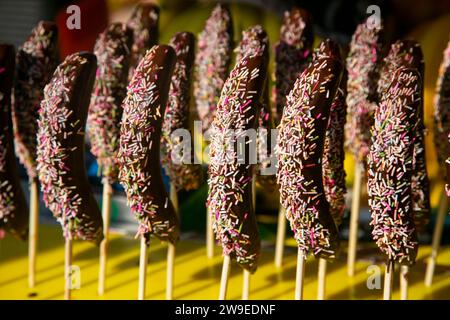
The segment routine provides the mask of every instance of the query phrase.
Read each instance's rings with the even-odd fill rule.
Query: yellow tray
[[[27,245],[9,236],[0,241],[0,299],[63,299],[63,274],[64,244],[59,226],[40,226],[40,236],[36,284],[34,291],[27,288]],[[102,298],[97,295],[98,260],[98,248],[89,243],[75,241],[73,251],[73,263],[80,267],[80,290],[73,290],[73,299],[137,299],[138,282],[139,241],[122,235],[112,234],[110,245],[110,257],[108,263],[107,292]],[[220,254],[220,248],[216,247],[216,258],[209,260],[206,257],[205,247],[201,238],[181,241],[177,247],[175,266],[174,299],[216,299],[218,295],[222,260]],[[372,265],[379,266],[381,271],[381,287],[384,269],[381,256],[370,242],[361,248],[356,268],[357,273],[354,278],[347,278],[345,264],[345,254],[335,262],[328,264],[326,299],[382,299],[382,290],[368,289],[367,284],[368,277],[367,268]],[[280,271],[275,268],[273,262],[273,245],[267,245],[263,251],[259,267],[255,275],[251,277],[250,299],[292,299],[294,295],[296,253],[295,248],[286,247],[284,266]],[[423,285],[425,260],[429,253],[429,246],[421,246],[417,264],[411,269],[409,294],[411,299],[450,299],[450,246],[443,247],[438,258],[433,286],[429,289]],[[166,245],[155,239],[150,246],[147,282],[147,299],[165,299],[166,255]],[[306,266],[304,299],[315,299],[317,291],[317,260],[309,258]],[[232,265],[227,299],[240,299],[242,287],[242,271],[237,265]],[[398,300],[398,275],[396,273],[393,298]]]

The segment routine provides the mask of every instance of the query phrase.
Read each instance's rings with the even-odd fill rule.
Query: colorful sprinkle
[[[436,86],[436,91],[434,99],[434,141],[437,151],[437,155],[442,177],[446,176],[444,167],[446,159],[450,156],[450,143],[447,138],[450,133],[450,41],[449,41],[446,49],[444,50],[443,57],[439,70],[439,74]],[[447,178],[449,181],[450,177],[447,174]]]
[[[266,76],[267,62],[267,49],[260,41],[255,48],[246,53],[242,52],[243,56],[234,67],[224,85],[211,128],[210,160],[209,171],[209,192],[207,204],[211,215],[216,238],[222,245],[224,254],[236,260],[242,268],[255,272],[260,254],[260,240],[252,200],[252,182],[254,166],[249,160],[250,146],[246,143],[242,146],[242,140],[248,142],[251,138],[247,135],[249,129],[256,129],[259,104]],[[238,157],[243,149],[246,156],[246,161],[239,161]]]
[[[407,69],[402,67],[394,71],[390,86],[382,94],[380,103],[375,111],[375,120],[371,131],[372,138],[368,160],[368,180],[367,184],[370,210],[372,219],[371,223],[373,227],[372,236],[381,251],[387,255],[389,260],[394,260],[400,263],[410,264],[414,263],[417,253],[418,243],[413,219],[412,182],[415,128],[417,121],[418,110],[421,103],[421,94],[420,75],[417,69]]]
[[[104,178],[110,184],[117,182],[118,168],[118,163],[117,156],[119,145],[120,123],[122,115],[122,108],[121,104],[126,94],[126,88],[130,58],[130,53],[132,41],[132,34],[131,30],[121,23],[115,23],[110,25],[104,32],[99,35],[94,50],[98,62],[98,66],[88,114],[87,127],[88,134],[91,145],[91,152],[97,159],[98,164],[102,171]]]
[[[196,107],[199,118],[202,122],[202,127],[205,132],[209,128],[213,119],[219,97],[227,75],[233,48],[233,26],[231,18],[231,14],[227,6],[218,3],[214,9],[206,22],[204,29],[198,36],[198,46],[195,60],[194,81],[194,87],[193,89]]]
[[[203,180],[203,175],[202,166],[198,164],[180,163],[183,159],[176,159],[180,162],[173,161],[174,154],[183,143],[182,137],[171,137],[172,133],[178,129],[184,129],[189,130],[189,122],[191,77],[195,55],[195,37],[192,33],[186,32],[181,32],[174,35],[169,44],[176,51],[177,59],[171,81],[168,101],[164,116],[164,121],[162,127],[162,137],[161,141],[162,153],[162,163],[164,168],[170,179],[171,184],[173,184],[177,190],[183,189],[188,190],[199,188]],[[192,163],[193,161],[193,152],[190,153]],[[191,143],[191,151],[193,151],[193,147]]]
[[[38,129],[37,123],[39,114],[40,103],[43,98],[43,91],[45,86],[50,80],[57,65],[58,60],[57,55],[57,27],[53,22],[42,21],[32,30],[31,34],[19,49],[16,58],[16,76],[14,92],[14,102],[12,110],[16,152],[20,161],[25,167],[30,179],[34,179],[37,177],[36,164],[36,149],[37,145],[36,136]]]
[[[370,22],[368,20],[360,24],[353,35],[350,45],[350,50],[346,61],[346,65],[348,74],[347,91],[348,118],[346,124],[346,146],[354,155],[356,160],[361,164],[365,166],[370,144],[371,137],[369,128],[372,126],[374,119],[374,113],[378,99],[377,93],[378,69],[382,47],[381,40],[382,27],[378,28],[372,27]]]
[[[39,112],[37,140],[37,170],[44,202],[62,226],[65,237],[71,239],[76,238],[93,241],[100,243],[103,237],[102,224],[102,217],[88,181],[84,164],[84,150],[85,136],[84,136],[90,93],[93,86],[96,67],[96,60],[95,55],[88,53],[75,53],[67,57],[57,68],[50,82],[45,86],[44,95]]]
[[[130,18],[127,22],[127,26],[133,31],[133,38],[132,53],[129,70],[129,80],[131,81],[135,69],[148,50],[158,43],[159,32],[158,28],[159,22],[159,8],[156,4],[150,3],[140,3],[135,8]]]
[[[346,184],[345,180],[346,174],[344,166],[345,153],[344,146],[345,135],[344,128],[346,120],[347,111],[346,98],[346,92],[347,78],[345,70],[344,71],[340,84],[330,108],[330,112],[325,139],[322,163],[323,181],[326,198],[330,206],[330,212],[336,224],[340,226],[345,210],[345,204]]]
[[[137,236],[145,236],[148,242],[152,234],[164,241],[176,242],[179,237],[179,222],[172,204],[165,189],[160,168],[160,145],[163,116],[167,103],[170,81],[176,59],[175,51],[169,46],[165,45],[155,45],[148,51],[137,67],[127,89],[127,95],[123,103],[123,113],[120,131],[120,137],[118,158],[119,162],[119,180],[124,188],[127,195],[127,202],[139,224]]]
[[[330,108],[338,88],[343,66],[338,57],[337,45],[330,41],[323,41],[314,55],[313,61],[302,73],[295,83],[293,88],[287,97],[287,101],[280,124],[276,152],[278,159],[277,181],[280,186],[280,202],[286,211],[286,216],[289,221],[299,248],[306,253],[312,252],[315,256],[326,258],[332,258],[336,256],[339,245],[338,233],[324,191],[322,170],[322,159],[327,125],[329,121]]]
[[[387,55],[381,68],[378,88],[379,96],[388,90],[395,72],[399,67],[414,68],[419,72],[420,97],[420,104],[418,104],[417,117],[417,122],[415,128],[413,162],[412,185],[413,210],[415,226],[418,231],[423,231],[429,221],[430,207],[430,189],[426,165],[425,138],[426,131],[423,119],[423,92],[424,64],[422,51],[419,44],[415,41],[411,40],[400,40],[392,44],[389,54]]]
[[[15,60],[14,46],[5,44],[0,44],[0,77],[0,233],[7,231],[18,238],[26,241],[28,233],[28,209],[27,204],[21,185],[19,174],[16,165],[16,158],[14,152],[14,146],[11,123],[11,93],[13,84]]]
[[[311,60],[312,48],[314,38],[312,20],[311,15],[306,10],[295,8],[290,11],[285,11],[283,21],[280,32],[280,40],[275,47],[275,72],[274,77],[275,85],[275,89],[273,93],[274,105],[272,112],[277,125],[280,121],[286,103],[286,98],[302,71],[307,67]]]

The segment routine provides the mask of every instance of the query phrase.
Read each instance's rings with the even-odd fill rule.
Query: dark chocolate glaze
[[[124,24],[120,23],[114,23],[109,26],[99,37],[94,48],[94,52],[97,56],[98,66],[96,77],[92,94],[87,123],[89,136],[91,144],[91,151],[97,159],[99,165],[102,169],[104,178],[111,184],[117,181],[118,168],[117,159],[117,154],[119,146],[120,123],[122,116],[122,102],[126,95],[126,88],[128,81],[128,73],[130,65],[131,53],[133,38],[132,30]]]
[[[450,41],[449,41],[446,48],[443,53],[443,58],[440,64],[434,99],[434,106],[433,137],[439,168],[439,174],[444,178],[445,174],[447,180],[450,181],[450,176],[446,172],[445,168],[448,157],[450,154],[450,141],[448,140],[450,131]]]
[[[248,183],[244,189],[243,202],[238,203],[232,210],[239,218],[240,221],[246,221],[242,225],[241,234],[248,235],[249,242],[245,242],[245,239],[240,239],[243,243],[242,247],[246,252],[248,256],[254,255],[259,258],[261,247],[261,243],[259,235],[255,212],[253,205],[253,193],[252,184]],[[251,70],[259,69],[260,73],[258,77],[247,84],[247,90],[252,91],[256,101],[260,98],[263,90],[266,77],[268,60],[268,52],[267,48],[262,56],[250,57],[244,64]],[[238,176],[247,177],[251,179],[255,179],[254,173],[254,165],[239,165]],[[249,121],[245,130],[250,129],[256,129],[260,111],[257,102],[252,107],[252,111],[254,118]],[[256,265],[258,261],[239,264],[251,272],[256,271]],[[245,147],[245,154],[250,155],[250,148],[248,144]],[[236,259],[236,254],[233,250],[231,256]],[[246,159],[246,163],[249,163],[249,159]],[[247,214],[246,218],[243,217]]]
[[[317,187],[317,191],[320,196],[318,203],[318,219],[320,223],[324,228],[329,230],[329,239],[332,251],[337,254],[339,250],[339,236],[337,228],[333,218],[330,212],[330,207],[325,195],[323,184],[322,169],[322,162],[318,159],[322,158],[325,138],[325,134],[327,127],[332,100],[323,93],[316,93],[310,101],[310,106],[319,106],[312,109],[312,116],[316,119],[315,124],[316,132],[318,132],[318,138],[315,142],[317,145],[317,152],[305,162],[305,166],[312,165],[319,163],[320,165],[313,166],[314,170],[304,170],[303,175],[306,181],[312,181]],[[339,47],[334,41],[326,39],[320,43],[316,58],[306,70],[304,74],[308,74],[315,65],[320,65],[324,60],[330,68],[320,73],[318,82],[323,83],[330,73],[335,75],[334,81],[327,82],[325,88],[329,90],[329,96],[334,97],[338,89],[343,69],[343,65],[340,58]],[[324,251],[320,251],[318,256],[324,258],[329,258],[333,256]],[[310,196],[302,193],[301,195],[306,202]]]
[[[286,213],[300,248],[307,253],[311,250],[315,256],[323,258],[333,258],[337,255],[339,248],[339,238],[337,228],[330,211],[330,207],[324,191],[321,160],[323,155],[325,135],[329,118],[330,108],[339,85],[343,69],[337,44],[330,40],[326,40],[321,43],[314,55],[315,57],[309,66],[304,70],[295,84],[287,100],[287,105],[280,124],[280,132],[278,138],[278,150],[287,154],[278,154],[279,164],[277,178],[280,185],[280,197],[281,203],[286,209]],[[300,145],[294,146],[291,141],[299,141]],[[299,151],[298,148],[307,148]]]
[[[60,198],[52,199],[51,187],[46,180],[51,180],[54,185],[59,185],[69,199],[76,196],[79,202],[75,214],[77,219],[63,220],[62,222],[66,237],[76,238],[93,241],[98,245],[103,238],[103,226],[102,217],[87,177],[85,163],[85,128],[89,104],[97,66],[95,54],[86,52],[81,52],[69,55],[57,69],[52,79],[45,89],[45,98],[41,104],[40,119],[40,125],[49,125],[46,117],[50,116],[46,107],[52,105],[49,90],[54,86],[60,85],[59,73],[74,67],[75,76],[70,82],[65,84],[69,90],[66,92],[68,99],[63,106],[72,112],[64,119],[65,127],[61,127],[54,139],[62,144],[67,156],[64,161],[67,167],[64,175],[56,162],[50,162],[55,168],[56,176],[46,176],[47,171],[39,171],[39,165],[47,160],[47,153],[40,154],[45,148],[41,143],[48,145],[48,141],[43,141],[38,137],[38,164],[39,178],[45,201],[50,202],[46,205],[53,209],[53,213],[59,220],[65,213],[62,208],[66,206],[66,201]],[[50,205],[52,200],[56,202],[57,206]],[[80,57],[85,63],[79,63]]]
[[[394,71],[390,85],[383,93],[380,103],[375,113],[375,123],[372,129],[372,142],[368,160],[369,167],[368,184],[369,205],[371,210],[373,231],[372,235],[381,251],[386,254],[389,260],[397,261],[402,264],[414,264],[417,254],[418,244],[416,230],[413,218],[413,200],[411,196],[412,186],[414,142],[415,130],[419,105],[421,104],[420,74],[417,69],[401,67]]]
[[[267,129],[267,137],[260,136],[257,138],[258,168],[256,169],[263,169],[269,167],[271,163],[272,150],[270,150],[271,136],[270,130],[274,127],[273,119],[271,114],[269,96],[269,79],[266,78],[263,87],[259,105],[260,112],[259,113],[257,125],[258,129]],[[258,54],[262,50],[267,50],[269,47],[269,39],[265,30],[259,25],[255,25],[243,31],[242,39],[235,50],[236,54],[236,61],[240,60],[245,56]],[[257,174],[256,178],[258,183],[269,192],[273,192],[276,187],[276,180],[275,175]],[[259,174],[262,171],[257,170]]]
[[[168,45],[156,45],[147,53],[138,66],[128,87],[128,94],[123,103],[124,112],[122,120],[119,155],[120,170],[119,179],[125,189],[131,209],[140,223],[139,234],[144,235],[149,242],[151,233],[163,241],[174,243],[179,239],[179,222],[173,206],[168,196],[162,177],[160,163],[160,145],[163,117],[167,102],[170,82],[176,59],[175,51]],[[137,171],[141,172],[142,176],[132,174]],[[152,95],[154,99],[152,101],[139,99],[148,99]],[[146,87],[142,87],[142,81],[146,81]],[[155,85],[154,89],[147,91],[149,87]]]
[[[277,188],[276,178],[275,174],[267,175],[269,174],[261,174],[261,169],[267,168],[272,165],[270,160],[274,155],[274,150],[272,150],[272,143],[275,143],[277,141],[272,141],[271,130],[275,129],[275,125],[274,120],[270,106],[269,87],[269,80],[270,79],[266,78],[260,104],[260,114],[258,118],[259,120],[258,126],[267,130],[267,135],[265,139],[265,143],[266,148],[259,150],[263,146],[258,145],[258,150],[264,154],[263,158],[262,160],[260,156],[258,159],[259,163],[258,162],[259,168],[258,173],[256,177],[258,183],[265,191],[270,192],[274,192]],[[264,139],[262,136],[261,139]]]
[[[132,48],[132,53],[129,76],[129,80],[133,75],[134,69],[135,69],[146,52],[148,50],[158,43],[159,33],[159,17],[160,9],[156,4],[150,3],[141,3],[136,6],[127,24],[133,31],[134,41]]]
[[[162,161],[164,168],[170,179],[170,183],[174,185],[177,190],[183,189],[187,190],[198,189],[203,182],[203,170],[201,164],[187,163],[175,163],[172,159],[172,152],[180,141],[171,141],[171,135],[175,130],[180,129],[190,130],[190,110],[191,88],[191,81],[195,57],[195,36],[189,32],[178,32],[171,39],[170,44],[174,49],[177,55],[177,59],[171,81],[167,106],[162,127]],[[191,149],[190,158],[192,162],[195,156],[194,141],[195,140],[191,139]]]
[[[234,143],[233,151],[237,153],[241,148],[245,148],[245,158],[238,162],[237,158],[233,158],[232,165],[221,161],[225,159],[216,159],[216,154],[220,156],[221,150],[224,146],[219,137],[218,141],[212,140],[210,152],[211,162],[209,169],[209,190],[208,205],[212,219],[215,233],[223,248],[224,253],[235,259],[241,267],[252,272],[256,270],[261,248],[260,239],[252,199],[252,184],[254,165],[250,163],[250,144],[242,146],[237,139]],[[241,130],[256,129],[260,107],[259,102],[263,90],[267,72],[268,54],[267,46],[263,52],[245,57],[234,67],[225,83],[212,126],[213,134],[216,138],[224,130]],[[238,81],[236,79],[240,73],[245,70],[252,72],[258,69],[258,73],[252,80],[249,76]],[[240,105],[246,103],[245,111],[239,109]],[[229,122],[230,117],[235,120]],[[229,99],[233,99],[232,103]]]
[[[295,7],[290,10],[289,14],[284,16],[283,22],[283,26],[280,35],[280,40],[290,45],[294,46],[298,49],[307,49],[312,48],[313,43],[314,39],[312,19],[311,15],[308,11],[297,7]],[[297,34],[290,31],[300,28],[303,28],[301,34]],[[304,21],[304,27],[299,25]],[[301,22],[299,18],[301,18]]]
[[[345,139],[345,132],[344,128],[347,114],[346,96],[347,90],[347,70],[344,68],[338,89],[331,105],[329,119],[325,138],[323,155],[322,160],[323,178],[326,197],[330,206],[330,213],[338,227],[341,223],[345,212],[346,174],[344,165],[345,155],[344,143]],[[334,57],[341,60],[338,49],[335,43],[332,43]]]
[[[189,74],[188,79],[191,79],[190,75],[192,74],[195,56],[195,36],[190,32],[180,32],[176,34],[172,39],[172,43],[176,46],[178,46],[183,48],[187,47],[190,49],[185,52],[177,55],[177,61],[183,61],[184,66],[185,64],[186,72]],[[189,128],[189,110],[187,109],[184,113],[185,116],[180,124],[185,128]],[[182,94],[190,98],[190,87],[187,83],[183,88]]]
[[[16,77],[14,87],[13,119],[16,149],[20,162],[26,167],[29,179],[37,179],[36,164],[36,136],[38,129],[37,121],[39,116],[40,103],[43,97],[43,92],[45,85],[49,82],[58,63],[57,51],[58,31],[56,24],[49,21],[40,21],[20,48],[17,53],[16,60]]]
[[[14,148],[11,113],[11,94],[14,76],[15,56],[14,46],[6,44],[0,44],[0,185],[0,207],[2,211],[0,214],[0,229],[4,229],[22,240],[26,240],[28,233],[28,207],[21,187],[19,175],[16,166],[16,160],[14,152]]]
[[[392,45],[388,55],[385,58],[380,72],[379,89],[379,94],[383,94],[383,92],[389,89],[390,83],[395,75],[395,71],[400,67],[416,69],[419,73],[418,86],[420,101],[417,105],[416,116],[417,121],[414,129],[415,133],[414,142],[413,167],[412,180],[413,215],[416,227],[419,232],[424,231],[429,221],[429,215],[431,210],[430,199],[430,189],[426,165],[425,132],[423,102],[424,97],[423,93],[424,79],[424,63],[423,54],[419,43],[413,40],[398,40]]]
[[[275,60],[276,64],[275,71],[275,102],[272,112],[277,125],[282,117],[283,109],[286,103],[286,98],[300,74],[307,67],[311,57],[312,49],[314,38],[312,18],[309,12],[300,8],[294,8],[285,13],[280,32],[280,40],[275,47]]]
[[[121,44],[117,46],[117,50],[114,52],[114,56],[118,57],[123,56],[126,58],[122,61],[122,67],[123,71],[118,79],[121,83],[127,83],[128,78],[127,75],[131,62],[129,55],[133,44],[133,30],[121,23],[112,23],[105,31],[106,35],[106,39],[111,41],[120,42]],[[126,93],[126,92],[118,91],[120,92],[113,92],[113,96],[115,104],[121,104]],[[123,39],[126,39],[126,41],[123,45],[122,43]]]
[[[233,22],[230,10],[228,4],[219,3],[214,8],[207,20],[203,29],[198,35],[194,77],[193,90],[198,117],[202,122],[202,128],[204,132],[209,129],[213,120],[215,111],[217,107],[217,97],[219,97],[224,83],[227,77],[232,56],[233,40]]]

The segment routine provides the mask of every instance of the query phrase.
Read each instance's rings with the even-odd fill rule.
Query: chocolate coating
[[[419,43],[413,40],[398,40],[392,45],[388,55],[384,58],[384,63],[381,67],[379,85],[379,93],[383,94],[389,87],[396,70],[400,67],[412,68],[417,70],[419,74],[419,94],[420,103],[417,104],[418,109],[416,110],[417,120],[415,127],[413,162],[412,185],[413,213],[416,229],[419,231],[423,231],[428,223],[431,209],[430,200],[430,188],[426,166],[425,135],[426,131],[423,118],[423,90],[424,68],[424,63],[422,51]]]
[[[234,67],[224,85],[212,126],[212,136],[210,148],[209,185],[209,192],[207,204],[212,218],[216,239],[221,243],[224,253],[237,261],[241,267],[253,273],[256,269],[260,253],[260,241],[252,199],[252,184],[254,164],[252,164],[250,157],[250,145],[246,143],[251,139],[256,139],[256,137],[247,136],[249,129],[256,129],[259,110],[259,101],[262,93],[265,80],[268,60],[266,49],[244,56]],[[243,150],[245,157],[241,158]]]
[[[117,155],[119,146],[120,123],[122,116],[122,108],[121,104],[126,95],[126,88],[128,77],[128,73],[130,62],[132,41],[133,39],[132,30],[122,23],[114,23],[107,27],[105,31],[100,34],[94,48],[94,52],[97,58],[98,64],[94,86],[91,98],[87,123],[89,138],[91,145],[91,152],[97,159],[99,166],[102,170],[103,175],[107,182],[111,184],[117,181],[118,170]]]
[[[365,167],[371,139],[369,128],[372,126],[374,119],[374,114],[378,100],[377,85],[379,74],[379,66],[382,50],[382,39],[383,25],[378,28],[374,28],[371,24],[369,18],[366,21],[358,25],[352,37],[350,48],[346,61],[346,68],[348,73],[347,92],[348,118],[346,124],[346,145],[353,154],[357,162]]]
[[[259,106],[260,110],[257,125],[259,130],[264,128],[268,134],[266,136],[262,135],[260,130],[258,133],[257,148],[258,160],[258,167],[263,169],[270,166],[271,162],[270,163],[271,152],[270,148],[271,138],[270,131],[274,126],[270,108],[268,86],[268,79],[265,80]],[[253,55],[268,49],[269,47],[269,40],[266,31],[259,25],[250,27],[242,32],[242,39],[235,50],[236,54],[236,61],[240,61],[245,55]],[[263,187],[273,192],[276,187],[276,179],[274,175],[265,175],[257,174],[257,182]],[[261,173],[259,169],[257,173]]]
[[[275,76],[274,107],[272,111],[276,124],[280,122],[284,108],[286,104],[286,98],[290,91],[293,87],[296,80],[302,72],[308,65],[311,59],[312,47],[314,39],[312,18],[308,11],[300,8],[294,8],[290,11],[285,11],[284,17],[280,32],[280,40],[275,47]]]
[[[14,88],[14,103],[12,107],[14,131],[16,151],[20,161],[25,167],[30,179],[37,179],[36,164],[36,147],[37,145],[36,136],[38,129],[37,123],[39,114],[40,103],[44,95],[43,91],[45,86],[50,80],[58,64],[57,47],[58,30],[55,23],[47,21],[40,21],[37,26],[33,29],[30,35],[18,50],[16,58],[16,76]]]
[[[175,51],[168,45],[156,45],[146,54],[139,64],[128,87],[127,96],[123,103],[123,114],[121,128],[119,153],[118,157],[120,166],[119,179],[127,194],[128,204],[139,223],[138,234],[144,236],[149,241],[151,233],[164,241],[175,243],[179,237],[179,222],[173,206],[169,198],[163,182],[160,165],[160,146],[163,117],[167,103],[170,82],[176,59]]]
[[[446,174],[445,166],[445,161],[450,153],[450,141],[449,143],[447,137],[450,132],[450,41],[449,41],[445,50],[444,49],[443,58],[439,70],[439,74],[436,86],[436,91],[434,99],[434,141],[436,148],[438,161],[440,166],[440,173],[443,178]],[[447,179],[450,179],[450,178],[447,174]]]
[[[418,246],[416,231],[413,219],[413,206],[411,190],[412,183],[415,126],[417,122],[418,107],[421,103],[420,73],[415,69],[409,69],[401,67],[395,71],[390,87],[383,92],[381,101],[375,112],[375,121],[372,130],[372,142],[368,159],[369,172],[367,185],[373,230],[371,234],[381,251],[386,254],[389,260],[397,261],[402,264],[414,264]]]
[[[21,187],[19,175],[16,166],[16,160],[14,152],[13,132],[11,114],[11,94],[14,76],[15,56],[14,46],[6,44],[0,44],[0,229],[4,229],[22,240],[26,240],[28,233],[28,207]]]
[[[87,177],[85,163],[85,129],[90,97],[94,82],[97,65],[95,55],[87,52],[80,52],[68,56],[57,68],[51,80],[44,90],[44,98],[41,103],[38,122],[39,128],[37,137],[38,143],[37,151],[38,175],[45,204],[62,225],[65,237],[93,241],[99,244],[103,238],[102,217]]]
[[[322,160],[325,137],[331,105],[339,85],[343,68],[336,45],[330,41],[323,41],[320,46],[313,61],[303,72],[296,82],[287,99],[287,103],[279,127],[278,142],[277,146],[278,164],[277,181],[280,186],[280,203],[286,210],[286,215],[294,232],[299,248],[306,253],[312,251],[315,256],[326,258],[335,258],[339,247],[339,241],[337,229],[330,212],[330,208],[324,192],[322,169]]]
[[[338,226],[340,225],[345,211],[346,175],[344,164],[345,154],[344,146],[345,136],[344,126],[345,126],[347,112],[346,97],[347,74],[344,68],[340,84],[330,108],[330,114],[325,138],[322,165],[323,173],[323,181],[325,193],[327,200],[330,205],[330,213]],[[333,51],[338,54],[340,49],[336,48]],[[336,58],[341,60],[340,55],[336,55]]]
[[[198,36],[198,45],[195,62],[194,84],[193,89],[196,107],[199,119],[202,121],[202,127],[203,131],[208,130],[213,120],[218,101],[222,88],[227,77],[233,49],[233,25],[230,11],[228,6],[223,4],[216,5],[207,21],[203,30]]]
[[[181,147],[183,142],[181,137],[171,137],[171,134],[178,129],[190,129],[189,124],[191,78],[195,56],[195,36],[189,32],[179,32],[174,35],[170,42],[170,46],[176,51],[177,59],[171,81],[167,106],[165,111],[162,129],[162,163],[166,172],[170,179],[171,184],[173,184],[177,190],[183,189],[188,190],[199,188],[203,180],[203,171],[200,164],[188,163],[181,163],[183,159],[178,156],[174,162],[173,157],[178,148]],[[189,155],[192,162],[194,158],[194,152],[193,141],[191,141],[191,151]]]
[[[159,17],[160,9],[156,4],[150,3],[139,3],[135,8],[130,18],[127,22],[127,26],[133,30],[133,37],[132,54],[129,71],[129,80],[131,81],[135,69],[148,50],[158,43],[159,33]]]

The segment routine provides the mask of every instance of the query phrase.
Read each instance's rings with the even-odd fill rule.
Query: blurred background
[[[366,11],[368,6],[374,4],[379,5],[385,24],[387,41],[391,42],[403,38],[413,38],[421,44],[425,59],[425,124],[429,132],[427,139],[427,162],[432,192],[433,213],[428,229],[421,237],[421,242],[429,242],[439,199],[444,189],[443,177],[438,176],[438,166],[432,138],[433,127],[433,100],[439,65],[450,35],[450,0],[414,0],[359,1],[337,0],[333,1],[317,0],[313,1],[237,0],[234,1],[221,1],[230,4],[233,17],[235,43],[240,40],[242,30],[252,25],[261,24],[267,31],[272,46],[278,41],[280,24],[283,12],[294,6],[300,6],[310,11],[314,18],[316,37],[316,45],[322,38],[329,37],[341,44],[344,53],[348,51],[347,47],[356,25],[364,20],[368,15]],[[0,41],[11,43],[18,46],[24,41],[38,21],[44,19],[56,21],[59,27],[60,59],[71,53],[82,50],[92,51],[97,35],[111,22],[125,22],[138,1],[132,0],[0,0]],[[153,1],[161,7],[160,24],[160,43],[166,43],[176,31],[189,31],[198,34],[201,30],[216,1],[172,0]],[[206,200],[207,188],[206,183],[199,190],[179,193],[183,230],[185,235],[191,233],[203,233],[205,229]],[[257,188],[257,213],[263,240],[273,242],[276,226],[276,218],[278,210],[278,194]],[[136,233],[136,226],[126,206],[126,199],[120,185],[116,184],[113,203],[112,226],[116,231]],[[81,10],[81,30],[69,30],[66,26],[66,7],[72,4],[78,5]],[[95,160],[86,147],[88,173],[100,202],[101,184]],[[367,199],[362,199],[363,210],[360,221],[361,239],[370,239],[369,215],[367,207]],[[347,153],[345,165],[347,173],[348,195],[350,197],[353,178],[354,164],[352,155]],[[55,223],[50,213],[41,203],[41,221]],[[447,217],[443,241],[450,242],[450,217]],[[346,239],[348,222],[343,222],[342,236]],[[22,167],[25,189],[26,187],[26,174]],[[273,69],[273,56],[269,67]],[[345,217],[348,221],[348,209]]]

